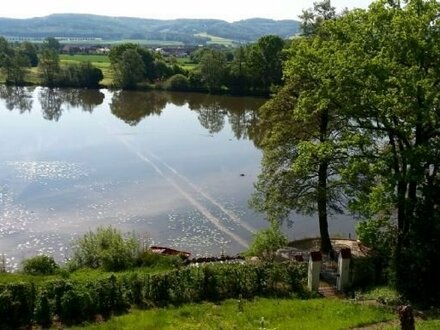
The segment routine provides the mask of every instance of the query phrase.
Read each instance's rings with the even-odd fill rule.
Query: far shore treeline
[[[77,87],[92,88],[107,87],[130,90],[164,89],[178,91],[191,91],[239,95],[255,95],[268,96],[273,88],[281,84],[282,78],[282,51],[289,43],[277,36],[269,35],[261,37],[257,42],[236,48],[215,46],[197,47],[188,55],[179,58],[163,53],[162,49],[152,50],[135,43],[123,43],[110,48],[108,55],[87,56],[81,53],[65,55],[61,54],[62,47],[58,40],[52,37],[46,38],[42,44],[33,44],[29,42],[17,43],[8,42],[5,38],[0,37],[0,59],[1,77],[5,84],[19,86],[32,84],[50,87]]]

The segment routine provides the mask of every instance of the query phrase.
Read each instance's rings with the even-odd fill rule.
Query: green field
[[[236,300],[228,300],[219,305],[211,303],[197,304],[191,304],[180,307],[163,308],[144,311],[136,310],[127,315],[115,317],[105,323],[75,329],[99,330],[112,329],[155,329],[179,330],[190,329],[194,330],[227,329],[341,329],[347,329],[392,320],[396,317],[392,312],[383,308],[349,302],[344,300],[330,299],[315,299],[309,300],[287,299],[267,299],[259,298],[252,301],[244,301],[240,303]]]
[[[184,57],[182,58],[177,58],[177,64],[185,70],[190,71],[194,70],[197,66],[198,65],[192,62],[191,61],[189,57]]]
[[[233,40],[215,36],[207,34],[206,32],[202,33],[198,33],[193,36],[195,36],[207,38],[210,38],[210,41],[206,42],[209,44],[217,44],[231,47],[234,46],[234,42]]]

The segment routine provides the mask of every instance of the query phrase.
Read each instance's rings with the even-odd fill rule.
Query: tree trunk
[[[319,224],[321,240],[321,251],[324,253],[328,253],[332,251],[332,247],[329,235],[328,228],[327,203],[327,176],[328,162],[321,162],[319,166],[318,189],[318,202],[317,200],[318,208],[318,212]]]
[[[319,225],[320,229],[321,243],[321,251],[324,253],[328,253],[332,251],[332,247],[329,235],[328,228],[328,219],[327,212],[328,196],[327,187],[328,171],[329,161],[325,159],[321,159],[319,163],[318,174],[318,186],[317,197]],[[328,132],[329,114],[328,110],[323,110],[320,115],[320,143],[326,143],[328,136]]]

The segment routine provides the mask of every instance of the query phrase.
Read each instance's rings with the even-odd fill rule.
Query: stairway
[[[320,283],[318,291],[323,297],[328,298],[338,298],[343,297],[343,294],[337,291],[334,285],[324,281],[320,281]]]

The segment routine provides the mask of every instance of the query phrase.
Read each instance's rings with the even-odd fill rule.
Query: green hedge
[[[176,305],[184,303],[204,301],[217,301],[230,298],[262,296],[288,296],[294,293],[303,294],[306,275],[306,269],[304,265],[293,263],[282,264],[234,265],[208,265],[200,267],[189,267],[169,272],[151,275],[136,270],[131,273],[113,274],[101,279],[74,281],[67,279],[52,280],[40,283],[37,288],[31,283],[17,283],[0,285],[0,328],[15,328],[35,323],[47,327],[55,315],[64,323],[71,324],[92,320],[99,314],[104,316],[127,311],[130,306],[135,305],[142,308],[157,306]]]

